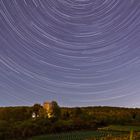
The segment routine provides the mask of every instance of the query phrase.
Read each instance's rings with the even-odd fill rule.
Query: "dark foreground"
[[[41,105],[35,105],[31,107],[6,107],[0,108],[0,140],[16,140],[20,139],[27,140],[25,139],[32,140],[49,140],[53,139],[68,140],[85,140],[100,139],[106,136],[108,140],[112,139],[108,137],[114,137],[119,138],[121,135],[121,139],[123,140],[123,137],[130,140],[135,140],[135,137],[139,135],[140,129],[140,109],[136,108],[136,109],[129,108],[107,107],[87,107],[63,108],[58,106],[54,110],[55,115],[51,118],[46,117],[46,115]],[[34,112],[40,117],[32,118],[32,113]],[[130,132],[133,131],[133,139],[131,137]]]

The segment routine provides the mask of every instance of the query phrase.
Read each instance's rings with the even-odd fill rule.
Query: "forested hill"
[[[90,130],[88,129],[96,130],[99,128],[109,125],[113,124],[122,125],[120,124],[127,125],[140,125],[140,109],[136,108],[137,109],[131,108],[109,107],[76,107],[72,108],[64,107],[56,107],[53,113],[55,114],[52,118],[47,117],[46,112],[43,111],[43,107],[38,104],[33,105],[35,106],[27,107],[0,107],[0,139],[5,140],[10,140],[14,139],[23,138],[23,139],[37,135],[47,134],[51,133],[66,132],[78,130]],[[33,112],[37,114],[37,118],[33,118]]]
[[[114,107],[109,107],[105,106],[101,107],[102,106],[95,107],[89,106],[91,107],[75,107],[71,108],[67,107],[61,107],[61,118],[64,119],[68,119],[73,118],[77,116],[87,119],[93,119],[97,121],[99,121],[101,120],[108,123],[129,123],[140,122],[140,109],[138,108],[132,108]],[[34,106],[29,107],[27,106],[20,106],[16,107],[0,107],[0,120],[13,121],[20,121],[30,119],[34,110]]]
[[[0,120],[13,121],[21,121],[26,120],[30,118],[31,118],[32,113],[33,111],[33,107],[23,106],[19,106],[15,107],[0,107]]]

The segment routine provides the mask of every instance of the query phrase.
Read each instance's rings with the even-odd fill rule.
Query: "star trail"
[[[47,100],[55,100],[62,106],[78,106],[101,105],[117,106],[136,107],[140,107],[140,0],[0,0],[0,106],[31,105],[37,102],[41,103]]]

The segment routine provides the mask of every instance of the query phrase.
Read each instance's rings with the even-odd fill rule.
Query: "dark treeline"
[[[108,125],[113,124],[134,125],[140,125],[140,109],[123,108],[111,107],[88,107],[62,108],[58,111],[58,107],[54,112],[56,112],[54,117],[48,118],[43,111],[43,109],[41,105],[35,105],[31,107],[1,107],[0,110],[0,139],[4,140],[21,139],[25,139],[32,136],[45,134],[63,132],[68,132],[73,130],[77,130],[86,129],[86,130],[91,129],[95,130],[99,127],[107,126]],[[32,118],[32,113],[35,112],[39,115],[35,118]]]

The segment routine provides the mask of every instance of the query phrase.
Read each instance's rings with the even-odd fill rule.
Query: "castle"
[[[54,117],[53,116],[53,103],[51,102],[44,102],[43,107],[46,112],[48,116],[48,118]]]
[[[42,113],[44,117],[51,118],[55,116],[55,111],[53,111],[57,108],[55,107],[58,106],[56,102],[54,101],[50,102],[46,101],[47,102],[44,102],[42,106],[38,104],[35,104],[34,107],[35,107],[33,112],[32,113],[32,118],[35,119],[41,116],[42,116]]]

